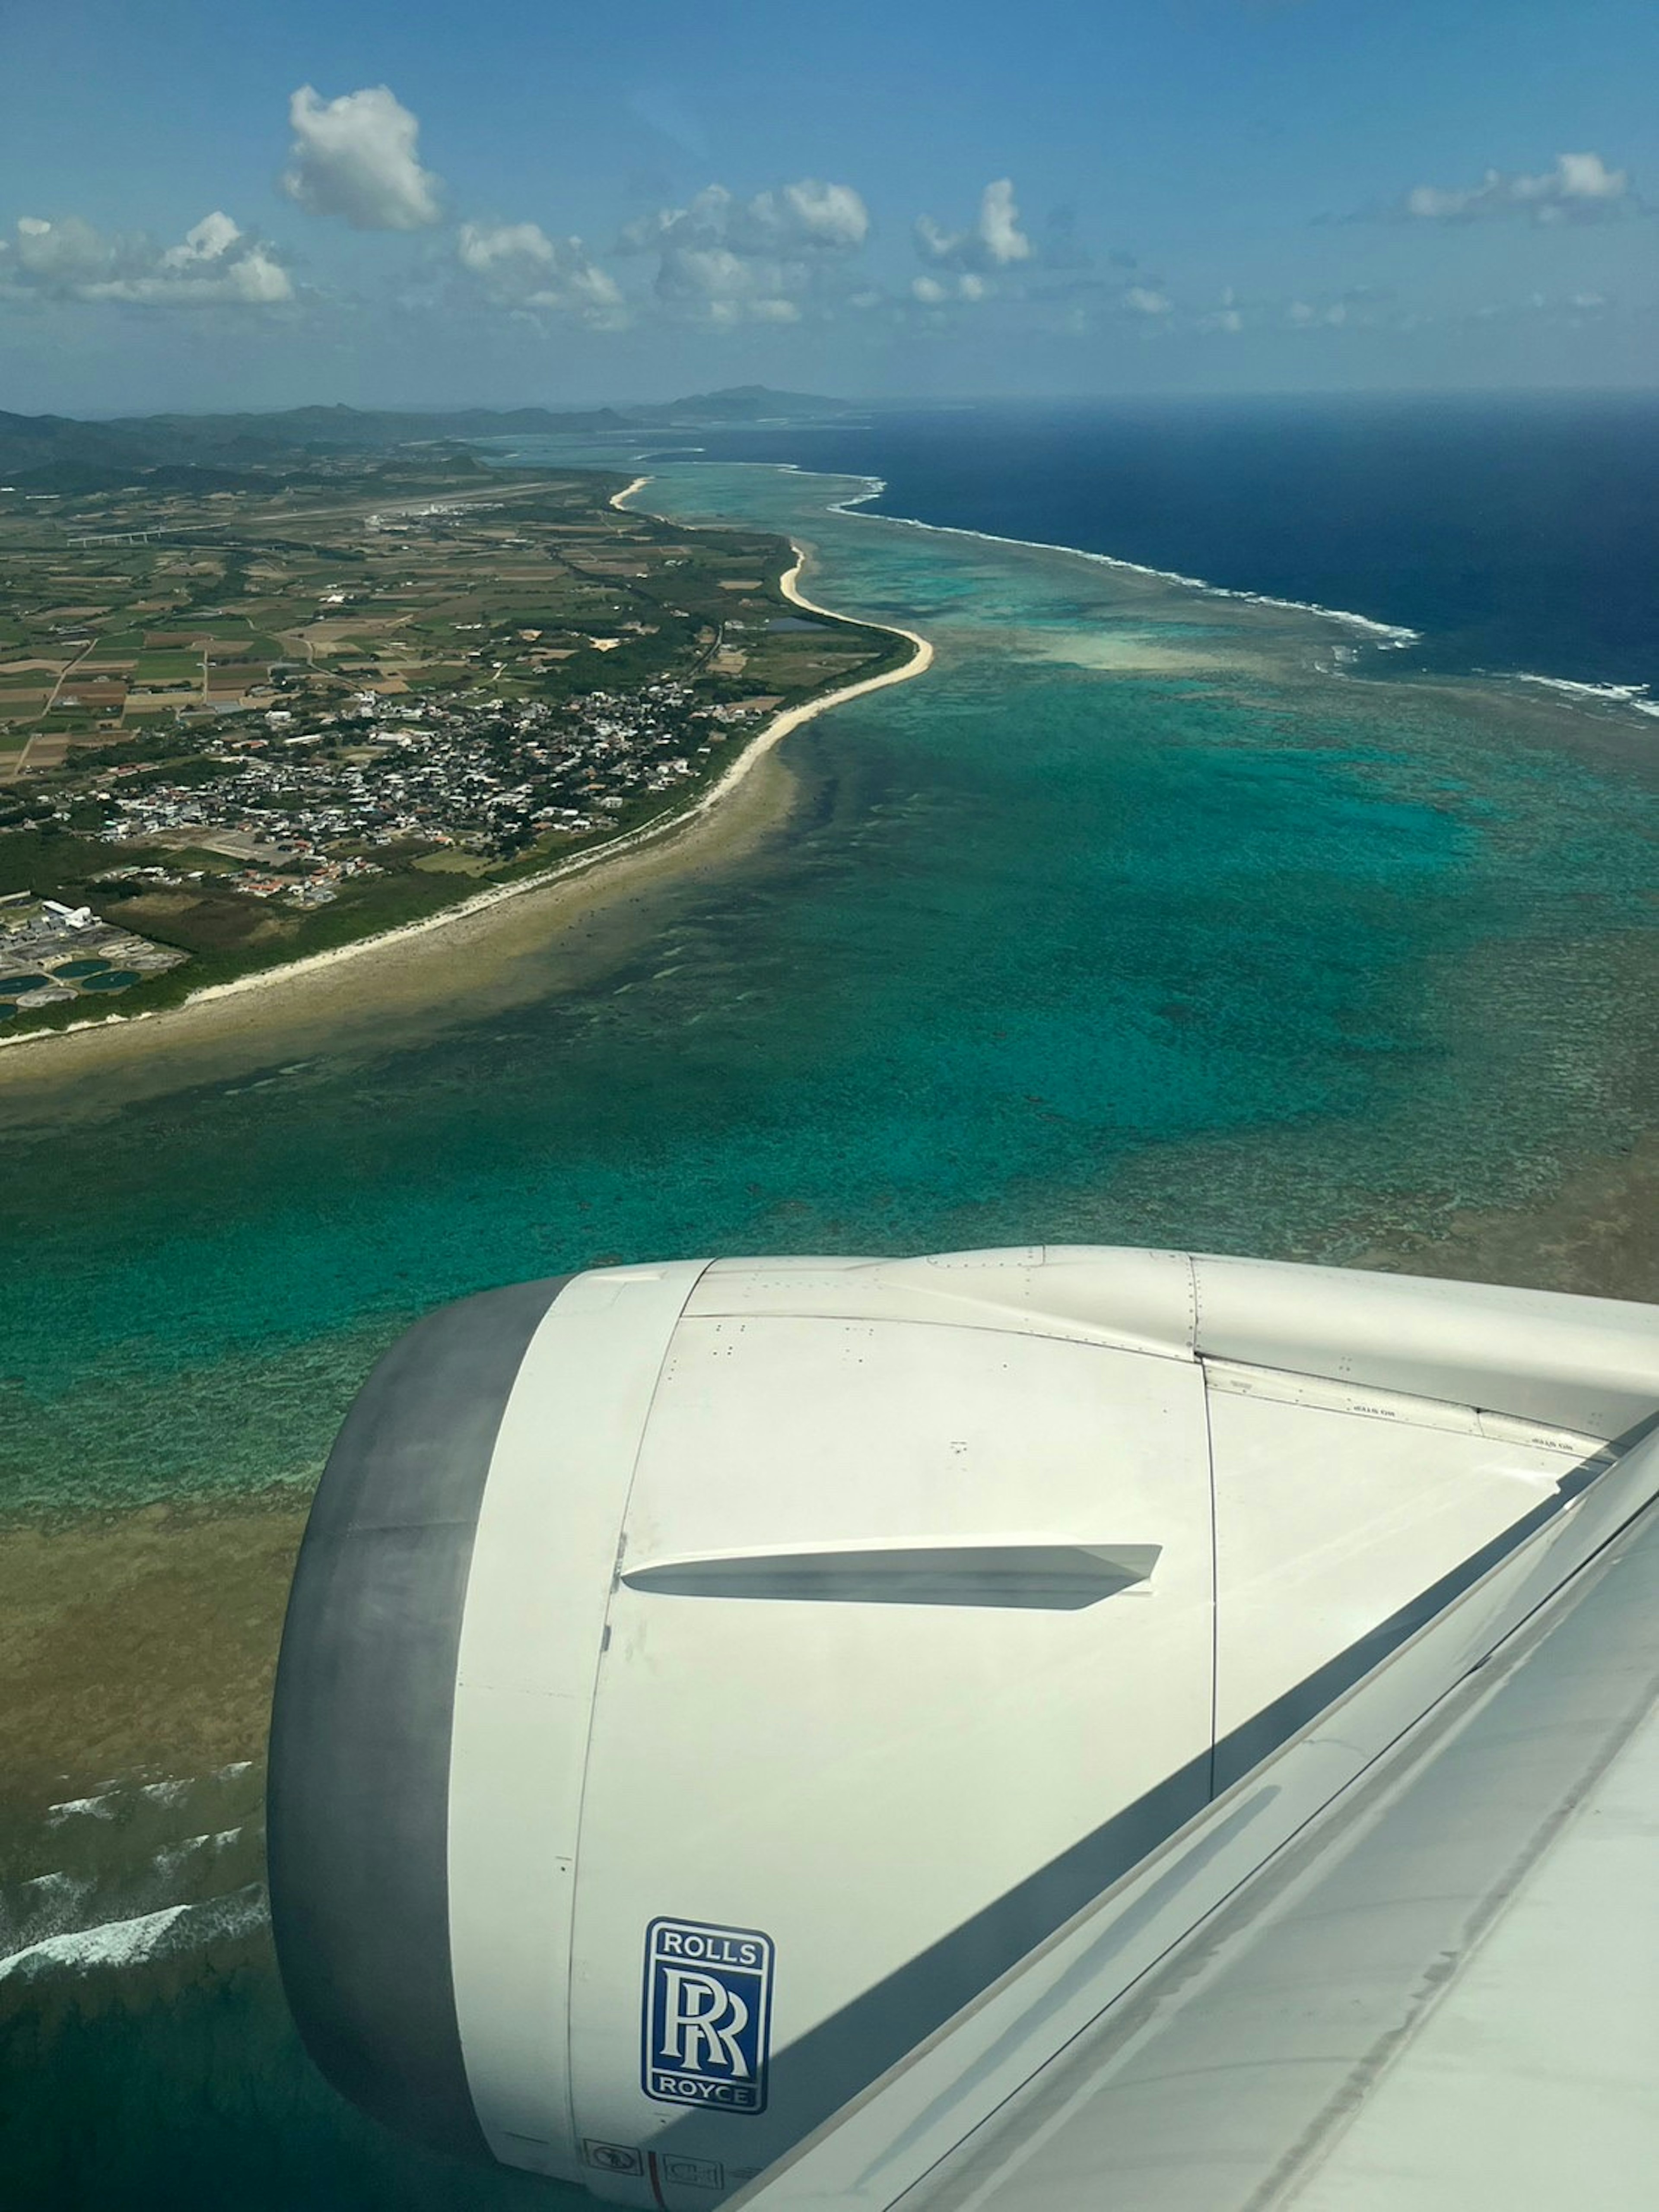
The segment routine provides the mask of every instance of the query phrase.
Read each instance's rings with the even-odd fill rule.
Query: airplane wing
[[[1620,2212],[1653,2203],[1659,2157],[1659,1509],[1650,1505],[1493,1654],[1243,1880],[1234,1880],[1250,1826],[1347,1735],[1346,1700],[1217,1803],[1199,1827],[1061,1932],[739,2198],[744,2211],[1095,2212],[1462,2212],[1474,2205]],[[1659,1454],[1656,1435],[1630,1456]]]

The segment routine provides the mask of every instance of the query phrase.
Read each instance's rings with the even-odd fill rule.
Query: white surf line
[[[805,550],[792,540],[795,564],[779,579],[784,598],[806,611],[904,638],[915,650],[902,666],[854,683],[777,714],[754,735],[715,782],[686,805],[570,858],[517,884],[498,885],[422,919],[290,963],[203,988],[173,1007],[127,1015],[114,1013],[55,1029],[0,1036],[0,1048],[22,1048],[89,1030],[167,1019],[176,1013],[322,972],[363,955],[410,942],[515,899],[572,880],[604,862],[670,836],[708,814],[751,773],[757,763],[797,728],[834,707],[921,674],[933,663],[933,646],[920,634],[890,623],[870,622],[817,605],[800,593],[797,582],[805,563]],[[609,502],[616,507],[652,480],[641,476]],[[718,524],[676,527],[720,529]]]
[[[1407,626],[1383,623],[1359,613],[1221,585],[1206,580],[1085,549],[1045,541],[1034,541],[955,526],[933,525],[915,518],[882,515],[857,518],[896,523],[902,526],[994,544],[1064,553],[1106,568],[1177,586],[1200,595],[1309,615],[1331,621],[1362,633],[1380,649],[1402,649],[1420,641],[1421,633]],[[855,516],[866,500],[879,495],[873,490],[841,504],[841,511]]]
[[[726,461],[720,466],[769,468],[805,476],[819,476],[830,482],[851,477],[866,488],[830,503],[826,511],[933,533],[957,536],[985,543],[1060,553],[1117,570],[1175,585],[1200,594],[1319,617],[1362,632],[1381,649],[1400,649],[1421,641],[1421,633],[1407,626],[1383,623],[1356,612],[1219,585],[1199,578],[1076,546],[925,521],[917,518],[891,514],[866,515],[859,511],[889,489],[884,478],[860,472],[808,470],[798,463]]]
[[[859,508],[883,495],[888,488],[886,480],[874,475],[868,475],[860,479],[866,488],[862,491],[831,503],[830,512],[854,514]],[[894,519],[884,517],[871,517],[866,519],[878,520]],[[923,527],[930,526],[918,523],[914,526]]]
[[[1057,552],[1185,588],[1196,593],[1316,616],[1360,631],[1378,650],[1401,649],[1421,641],[1422,634],[1406,626],[1384,623],[1356,612],[1217,585],[1204,580],[1082,548],[923,521],[918,518],[886,514],[860,516],[860,511],[888,490],[887,480],[871,472],[810,470],[795,462],[728,460],[724,466],[764,468],[835,482],[850,477],[865,488],[828,503],[827,512],[989,543]],[[1552,690],[1573,701],[1623,706],[1650,719],[1659,719],[1659,703],[1648,683],[1600,684],[1553,678],[1524,672],[1477,670],[1474,673]],[[1322,673],[1345,674],[1344,659],[1354,648],[1338,646],[1335,664],[1321,664]],[[638,478],[611,502],[618,507],[648,479]]]
[[[1081,548],[922,521],[916,518],[884,514],[860,516],[860,510],[888,489],[884,480],[872,475],[862,478],[866,489],[832,503],[830,511],[870,520],[897,523],[906,527],[996,544],[1066,553],[1100,565],[1178,586],[1202,595],[1316,616],[1362,633],[1361,641],[1380,650],[1400,650],[1422,641],[1422,633],[1407,626],[1385,623],[1356,612],[1232,587]],[[1550,690],[1576,702],[1621,706],[1650,719],[1659,719],[1659,702],[1648,683],[1595,683],[1559,678],[1524,672],[1475,671],[1499,680],[1517,682]],[[1340,666],[1326,666],[1323,673],[1341,674]],[[1351,649],[1339,646],[1339,656]],[[778,465],[798,470],[798,464]]]
[[[1522,672],[1512,672],[1510,680],[1551,690],[1572,700],[1624,706],[1650,718],[1659,718],[1659,701],[1651,696],[1651,686],[1646,683],[1619,684],[1599,684],[1553,678]]]
[[[43,1938],[0,1960],[0,1982],[15,1979],[22,1984],[44,1980],[66,1970],[83,1972],[92,1968],[131,1969],[211,1942],[246,1935],[262,1924],[269,1914],[262,1884],[252,1883],[224,1894]]]

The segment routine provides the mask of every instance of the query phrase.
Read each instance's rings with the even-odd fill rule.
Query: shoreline
[[[1380,651],[1403,651],[1425,641],[1426,633],[1408,625],[1389,623],[1349,610],[1232,586],[1087,548],[928,521],[914,516],[866,512],[889,488],[886,480],[870,473],[860,477],[867,489],[832,504],[833,513],[995,544],[1066,554],[1121,572],[1176,586],[1204,597],[1314,617],[1361,633],[1358,642]],[[1582,708],[1617,708],[1650,720],[1659,720],[1659,700],[1650,682],[1568,679],[1516,669],[1475,667],[1462,671],[1432,671],[1431,680],[1475,680],[1540,687]],[[754,463],[747,465],[782,467],[798,474],[837,475],[839,471],[805,470],[796,463]]]
[[[1163,569],[1122,556],[1053,541],[1036,540],[957,525],[938,524],[908,515],[861,512],[889,489],[886,479],[860,471],[810,469],[793,462],[727,460],[720,465],[761,467],[836,481],[852,477],[866,484],[866,490],[830,503],[828,511],[860,519],[989,544],[1071,556],[1114,570],[1178,586],[1203,596],[1314,617],[1360,631],[1380,650],[1401,650],[1422,641],[1423,633],[1407,625],[1389,623],[1351,611],[1225,586],[1181,572]],[[643,478],[612,500],[615,506],[634,492]]]
[[[172,1007],[127,1014],[112,1013],[52,1029],[0,1036],[0,1051],[45,1048],[72,1036],[114,1036],[157,1024],[161,1042],[174,1018],[331,972],[359,957],[392,951],[532,895],[575,884],[592,871],[651,847],[663,847],[711,816],[786,737],[833,707],[921,675],[932,665],[935,649],[921,634],[890,623],[870,622],[822,606],[805,595],[798,584],[807,558],[805,548],[791,538],[793,564],[779,577],[779,588],[786,600],[810,612],[849,622],[904,640],[914,648],[905,663],[777,713],[750,738],[714,781],[684,805],[514,884],[495,885],[420,920],[201,989]],[[619,510],[653,479],[643,474],[611,496],[609,504]]]
[[[1122,573],[1181,587],[1197,595],[1311,617],[1362,633],[1364,640],[1379,650],[1403,650],[1421,641],[1422,633],[1406,625],[1385,623],[1354,611],[1217,584],[1181,572],[1164,570],[1121,556],[1048,541],[1031,540],[959,526],[940,525],[907,516],[866,514],[862,519],[887,522],[907,528],[969,538],[980,542],[1068,555]],[[857,518],[866,500],[880,495],[874,489],[861,500],[842,502],[839,510]]]

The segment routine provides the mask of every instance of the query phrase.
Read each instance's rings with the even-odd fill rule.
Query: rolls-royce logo
[[[647,2095],[659,2101],[740,2113],[758,2113],[765,2109],[774,1953],[771,1938],[757,1931],[659,1917],[647,1929],[641,2082]]]

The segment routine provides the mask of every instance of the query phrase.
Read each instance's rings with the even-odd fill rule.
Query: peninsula
[[[811,712],[927,665],[921,638],[838,617],[800,592],[801,550],[769,533],[669,525],[631,504],[644,483],[597,471],[493,469],[461,447],[409,446],[384,454],[312,451],[240,471],[159,469],[89,493],[0,490],[0,1041],[161,1012],[337,959],[563,879],[707,813],[762,753]]]

